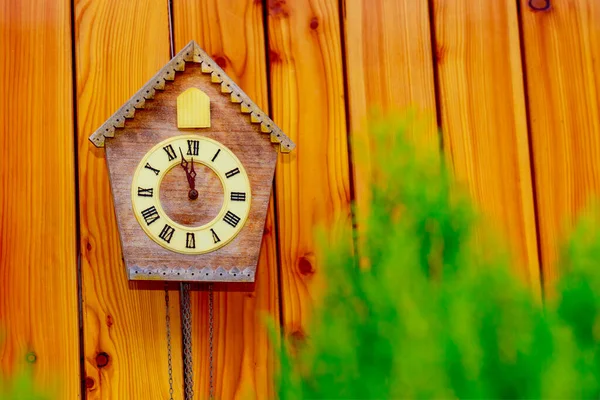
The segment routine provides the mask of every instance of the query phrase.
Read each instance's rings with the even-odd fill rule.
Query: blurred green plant
[[[409,137],[418,134],[418,120],[410,119],[386,120],[369,131],[369,144],[357,144],[354,149],[370,149],[371,173],[369,211],[358,216],[359,236],[353,240],[352,233],[339,226],[319,236],[321,266],[326,288],[314,310],[304,343],[284,342],[277,386],[279,399],[335,399],[465,398],[494,399],[535,398],[598,398],[600,393],[600,272],[597,267],[600,256],[600,236],[595,226],[598,219],[591,213],[580,223],[565,249],[561,264],[563,276],[552,299],[543,304],[515,274],[500,239],[486,232],[486,221],[476,213],[468,198],[452,180],[436,149],[412,147]]]
[[[20,358],[23,361],[14,363],[11,367],[12,373],[9,375],[5,374],[0,371],[0,400],[49,400],[57,397],[48,393],[55,393],[56,389],[56,382],[52,385],[45,387],[45,391],[41,391],[39,385],[35,380],[33,375],[34,371],[31,362],[35,362],[35,355],[31,359],[31,353]],[[6,341],[6,330],[0,325],[0,350]]]
[[[0,400],[47,400],[50,398],[40,393],[37,389],[30,370],[25,370],[10,377],[10,379],[0,377]]]

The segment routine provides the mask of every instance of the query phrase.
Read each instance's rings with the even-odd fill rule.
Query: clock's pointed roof
[[[116,128],[124,128],[126,118],[133,118],[136,109],[143,108],[146,100],[153,98],[156,90],[164,90],[166,80],[172,81],[176,78],[176,71],[184,71],[186,62],[193,62],[201,64],[201,71],[205,74],[210,74],[210,81],[221,86],[221,93],[230,96],[231,102],[240,104],[241,112],[250,115],[250,122],[260,124],[262,133],[270,134],[271,142],[279,144],[281,152],[288,152],[294,149],[295,145],[271,119],[239,87],[211,58],[195,41],[191,41],[176,55],[102,125],[88,139],[98,147],[103,147],[105,138],[114,137]]]

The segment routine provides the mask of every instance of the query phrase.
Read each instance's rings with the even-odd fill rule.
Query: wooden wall
[[[549,11],[532,11],[528,0],[262,0],[172,0],[173,14],[168,13],[169,0],[7,0],[0,7],[0,75],[4,78],[0,100],[0,375],[13,373],[28,361],[40,387],[58,387],[59,399],[168,398],[168,385],[164,290],[126,281],[103,149],[94,148],[86,138],[170,58],[169,27],[172,23],[175,52],[194,38],[297,144],[296,152],[279,160],[254,292],[222,292],[215,294],[215,386],[217,398],[272,398],[275,353],[262,319],[268,314],[278,322],[284,335],[302,339],[315,297],[320,268],[315,256],[314,226],[358,221],[365,208],[370,163],[357,165],[353,145],[365,137],[373,109],[392,112],[416,106],[425,112],[425,133],[414,140],[441,150],[488,219],[510,242],[516,272],[539,294],[557,279],[557,253],[577,214],[600,189],[600,2],[593,0],[550,0]],[[193,292],[195,392],[202,398],[208,391],[207,293]],[[175,398],[182,398],[182,373],[177,290],[170,290]],[[350,213],[353,200],[358,204],[357,215]]]

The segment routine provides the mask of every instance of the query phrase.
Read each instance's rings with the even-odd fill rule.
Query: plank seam
[[[86,399],[87,395],[85,363],[84,325],[83,298],[83,285],[81,255],[81,224],[79,160],[79,145],[78,134],[79,130],[78,119],[77,75],[76,29],[75,0],[70,0],[71,60],[72,86],[73,140],[74,174],[75,204],[75,245],[76,267],[77,293],[79,348],[79,368],[80,394],[79,398]]]
[[[278,198],[276,173],[274,174],[272,186],[273,204],[273,232],[275,239],[275,251],[277,267],[276,270],[277,275],[278,305],[279,316],[280,338],[284,333],[284,320],[283,315],[284,311],[282,290],[282,263],[280,249],[279,221],[278,214],[277,198]],[[273,116],[271,74],[271,63],[269,37],[267,0],[261,0],[263,23],[263,36],[264,40],[265,54],[267,93],[267,109],[270,116]]]
[[[540,222],[540,215],[538,207],[537,187],[535,168],[535,162],[534,149],[532,137],[529,92],[528,88],[527,69],[525,45],[524,36],[522,8],[521,1],[516,1],[518,23],[519,41],[519,47],[521,58],[521,65],[523,84],[524,101],[526,120],[530,170],[532,186],[533,208],[536,230],[536,246],[538,262],[541,299],[544,305],[545,295],[544,272],[542,254]]]
[[[432,57],[432,68],[434,88],[434,92],[436,111],[436,120],[438,131],[439,150],[442,155],[444,152],[444,146],[441,104],[442,104],[440,92],[439,75],[438,63],[437,44],[434,12],[434,0],[428,0],[429,26],[430,37]]]
[[[173,1],[171,0],[167,0],[168,18],[169,37],[170,51],[170,56],[171,60],[174,57],[175,53],[175,45],[174,30],[173,5]]]
[[[350,198],[351,204],[355,204],[356,200],[355,170],[353,162],[354,156],[352,146],[352,128],[350,115],[349,92],[348,69],[347,54],[348,50],[346,46],[346,21],[345,23],[346,13],[345,0],[338,0],[340,35],[341,52],[344,99],[344,105],[346,128],[347,147],[348,157],[349,180]],[[360,257],[359,250],[358,237],[357,233],[352,235],[353,245],[356,253],[355,262],[355,266],[358,270]],[[356,232],[358,225],[355,207],[351,207],[350,212],[351,216],[352,228]]]

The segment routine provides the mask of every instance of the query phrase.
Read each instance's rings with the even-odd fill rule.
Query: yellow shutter
[[[207,94],[196,88],[189,88],[177,97],[177,120],[178,128],[205,128],[210,127],[210,100]]]

